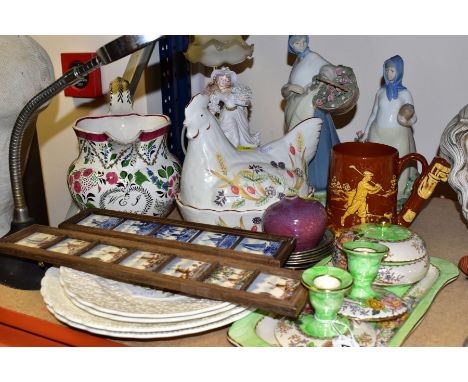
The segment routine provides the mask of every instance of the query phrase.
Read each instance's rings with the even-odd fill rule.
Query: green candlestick
[[[305,287],[309,289],[309,297],[315,312],[314,316],[307,314],[303,314],[299,317],[301,322],[300,327],[303,332],[313,337],[320,338],[333,338],[346,332],[349,326],[349,322],[347,318],[343,317],[337,317],[337,313],[342,306],[345,292],[349,289],[353,281],[351,275],[346,271],[338,268],[325,266],[315,266],[304,271],[302,275],[302,282]]]
[[[389,248],[384,245],[363,240],[359,241],[347,242],[343,244],[343,249],[348,258],[348,269],[352,276],[354,281],[353,285],[348,295],[348,297],[354,300],[366,300],[370,298],[381,297],[372,287],[372,283],[377,275],[380,264],[383,258],[388,254]]]

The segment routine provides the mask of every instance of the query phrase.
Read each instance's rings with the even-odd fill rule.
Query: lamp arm
[[[35,96],[24,106],[17,119],[13,128],[10,142],[9,155],[10,177],[14,202],[14,210],[12,226],[12,230],[14,225],[29,225],[33,220],[29,215],[24,196],[21,167],[21,151],[24,134],[28,127],[31,119],[37,112],[39,108],[63,90],[85,79],[85,76],[96,69],[101,66],[101,61],[97,56],[89,61],[73,68],[68,71],[61,77]]]
[[[122,58],[159,40],[163,36],[159,35],[123,35],[100,48],[96,52],[96,57],[85,63],[77,66],[69,70],[61,77],[45,89],[32,98],[21,111],[14,125],[10,141],[9,159],[10,173],[10,177],[15,208],[10,232],[15,232],[20,229],[32,224],[33,220],[29,215],[24,196],[21,169],[21,151],[24,135],[31,119],[43,104],[50,100],[64,89],[85,79],[85,76],[102,65],[106,65]]]

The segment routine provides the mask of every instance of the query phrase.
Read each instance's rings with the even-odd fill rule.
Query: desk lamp
[[[151,35],[123,35],[96,50],[96,56],[89,61],[70,69],[61,77],[31,99],[25,106],[20,113],[13,128],[10,142],[9,155],[9,166],[14,205],[13,220],[11,226],[10,234],[34,224],[34,219],[30,217],[24,196],[21,167],[21,150],[25,133],[31,119],[41,106],[49,102],[52,98],[63,90],[85,79],[87,75],[101,66],[109,64],[145,47],[149,44],[157,41],[163,36]],[[46,269],[33,262],[0,255],[0,283],[19,289],[39,289],[41,280]]]

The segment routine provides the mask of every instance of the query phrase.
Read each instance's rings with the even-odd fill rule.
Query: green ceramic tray
[[[409,304],[411,313],[404,319],[399,318],[394,320],[372,323],[379,332],[378,341],[378,346],[400,346],[406,338],[421,320],[433,301],[437,293],[446,285],[457,278],[459,274],[458,268],[453,264],[445,260],[435,257],[431,257],[430,261],[433,268],[428,272],[428,276],[424,279],[412,286],[404,286],[384,287],[388,290],[403,298]],[[269,347],[273,345],[258,335],[256,331],[257,324],[268,314],[260,311],[256,311],[237,321],[229,328],[228,335],[228,339],[235,345],[247,347]],[[330,261],[330,257],[322,260],[318,265],[326,264]]]

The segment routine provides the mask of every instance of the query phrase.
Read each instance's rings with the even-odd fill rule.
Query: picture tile
[[[226,266],[220,266],[204,280],[205,283],[219,285],[228,288],[236,289],[240,289],[246,280],[250,276],[255,272],[249,271],[237,268]]]
[[[129,233],[141,235],[146,235],[150,234],[153,230],[159,226],[159,224],[150,222],[142,221],[127,219],[114,228],[113,230],[116,231]]]
[[[191,242],[193,243],[213,247],[221,248],[225,249],[231,248],[237,240],[238,240],[239,236],[229,234],[212,232],[208,231],[204,231]]]
[[[259,294],[266,294],[279,299],[286,299],[292,296],[299,285],[301,281],[275,275],[271,275],[264,273],[260,273],[253,282],[247,289],[247,291],[252,293]]]
[[[117,217],[108,216],[95,214],[91,214],[76,224],[80,225],[104,229],[112,229],[123,220]]]
[[[36,232],[14,243],[16,244],[24,246],[38,248],[47,243],[51,242],[57,238],[57,236],[50,234],[40,232]]]
[[[268,256],[274,256],[279,248],[280,246],[280,242],[274,241],[264,240],[246,237],[236,246],[235,250],[245,252],[263,255]]]
[[[83,254],[81,257],[88,258],[96,258],[102,261],[107,262],[112,262],[116,261],[128,253],[128,249],[105,244],[98,244]]]
[[[211,265],[205,262],[177,257],[174,259],[165,266],[163,268],[159,273],[180,278],[185,279],[195,279],[205,271]]]
[[[153,234],[152,236],[157,238],[170,240],[174,240],[182,242],[187,242],[195,236],[199,231],[196,229],[180,227],[174,226],[164,225]]]
[[[57,252],[70,255],[75,255],[91,243],[89,242],[72,238],[67,238],[46,249],[49,251]]]
[[[140,251],[136,251],[122,261],[119,265],[123,265],[128,267],[145,270],[151,271],[155,269],[170,256],[146,251],[138,250]]]

